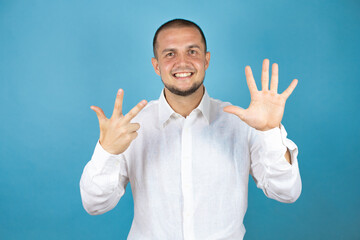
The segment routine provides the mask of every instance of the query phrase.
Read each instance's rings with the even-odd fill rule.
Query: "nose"
[[[176,65],[181,66],[189,66],[188,56],[184,53],[180,53],[177,58]]]

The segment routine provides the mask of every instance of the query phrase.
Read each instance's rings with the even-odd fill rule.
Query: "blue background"
[[[295,204],[283,204],[267,198],[250,178],[249,191],[249,207],[244,221],[247,232],[244,239],[360,239],[360,176],[359,148],[360,34],[360,1],[225,1],[74,1],[12,1],[0,0],[0,105],[1,109],[0,140],[0,239],[126,239],[133,217],[133,203],[130,186],[115,209],[103,215],[89,216],[82,207],[79,189],[79,181],[84,166],[90,159],[99,135],[98,120],[90,105],[101,106],[109,118],[111,114],[117,89],[125,89],[124,106],[125,113],[142,99],[152,100],[159,97],[163,85],[151,66],[153,34],[162,23],[177,17],[193,20],[201,26],[207,38],[211,59],[205,82],[210,96],[244,107],[248,106],[250,99],[244,73],[245,65],[251,65],[259,87],[262,59],[267,58],[279,64],[280,82],[279,91],[284,91],[294,77],[299,79],[299,84],[287,102],[283,122],[290,138],[298,145],[300,152],[298,157],[303,186],[302,194]]]

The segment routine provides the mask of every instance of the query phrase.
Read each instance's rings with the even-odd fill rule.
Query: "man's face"
[[[157,58],[152,58],[152,63],[156,73],[160,75],[166,89],[176,95],[185,96],[189,95],[196,91],[202,84],[205,76],[205,72],[208,67],[210,58],[210,52],[205,53],[205,45],[198,29],[191,27],[181,27],[179,28],[169,28],[163,30],[158,34],[156,48]]]

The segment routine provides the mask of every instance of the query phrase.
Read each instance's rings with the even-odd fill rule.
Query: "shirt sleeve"
[[[250,172],[258,188],[262,189],[265,195],[268,197],[284,203],[291,203],[297,200],[301,193],[302,185],[299,170],[297,157],[298,155],[298,149],[294,142],[287,138],[287,133],[283,125],[282,126],[265,131],[259,131],[253,128],[250,128],[249,137],[250,158],[251,162],[250,167]],[[291,164],[287,162],[284,156],[288,148],[291,156]]]
[[[85,209],[89,214],[94,215],[102,214],[114,208],[122,196],[124,195],[126,187],[129,181],[126,161],[124,154],[115,155],[111,154],[104,150],[98,141],[91,159],[84,168],[80,181],[80,191],[83,205]]]

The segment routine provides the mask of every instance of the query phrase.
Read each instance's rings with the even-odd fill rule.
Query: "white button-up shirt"
[[[243,239],[245,232],[243,220],[247,207],[249,174],[251,174],[258,187],[262,189],[267,197],[286,203],[294,202],[301,194],[301,181],[297,162],[298,148],[292,141],[286,138],[287,134],[283,126],[266,131],[259,131],[247,125],[236,116],[223,111],[223,107],[231,104],[210,98],[206,91],[198,107],[185,118],[173,111],[165,99],[163,91],[159,99],[151,102],[131,121],[140,123],[141,127],[138,131],[138,136],[124,153],[116,155],[106,152],[97,141],[92,158],[85,167],[80,182],[80,187],[83,206],[89,214],[95,215],[104,213],[114,208],[125,192],[126,186],[130,180],[134,203],[134,217],[128,239],[155,240],[206,239],[210,240],[227,239]],[[292,164],[288,163],[284,157],[287,147],[290,151]]]

